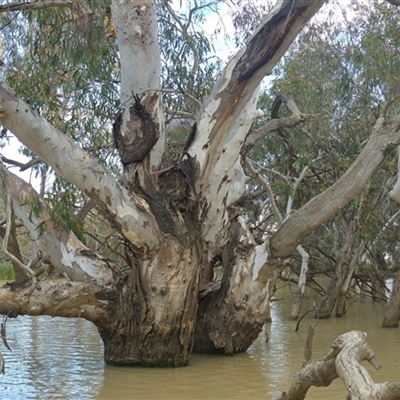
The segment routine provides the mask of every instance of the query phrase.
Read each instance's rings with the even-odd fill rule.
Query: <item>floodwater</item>
[[[246,353],[232,357],[193,355],[189,367],[173,369],[122,368],[106,366],[103,361],[103,350],[101,341],[95,327],[87,321],[45,317],[20,317],[7,321],[7,338],[12,349],[11,353],[2,345],[1,349],[6,363],[6,375],[0,375],[0,399],[100,399],[104,400],[145,399],[153,400],[242,399],[263,400],[276,398],[281,392],[289,388],[292,377],[301,366],[303,346],[308,323],[316,324],[313,349],[313,359],[318,360],[326,355],[334,339],[339,335],[353,329],[368,332],[368,341],[383,367],[377,372],[368,363],[363,364],[371,374],[375,382],[400,381],[400,333],[398,329],[381,329],[384,307],[384,303],[374,303],[368,299],[362,299],[352,304],[346,316],[317,322],[311,312],[302,320],[298,334],[294,332],[296,323],[287,319],[292,304],[286,291],[276,293],[279,301],[273,302],[272,309],[273,322],[266,325],[269,338],[267,343],[264,331]],[[346,391],[341,381],[336,380],[329,388],[311,388],[307,400],[333,400],[346,398]],[[305,303],[303,310],[310,306]]]

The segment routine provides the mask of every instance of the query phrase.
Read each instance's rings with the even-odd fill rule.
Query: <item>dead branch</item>
[[[288,391],[283,393],[277,400],[302,400],[306,398],[307,391],[312,386],[329,386],[334,379],[340,377],[346,386],[349,393],[348,400],[394,400],[400,398],[400,382],[396,383],[374,383],[374,382],[365,368],[361,366],[360,361],[367,360],[377,369],[381,368],[378,360],[366,341],[367,334],[360,331],[351,331],[337,337],[333,343],[330,351],[326,357],[316,362],[311,362],[311,351],[313,328],[310,326],[305,346],[303,363],[300,370],[293,379],[292,385]]]

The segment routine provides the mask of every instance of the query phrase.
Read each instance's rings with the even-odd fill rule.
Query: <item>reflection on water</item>
[[[5,375],[0,377],[0,399],[94,399],[103,383],[104,375],[103,355],[97,332],[86,320],[74,320],[46,317],[20,317],[7,320],[7,340],[12,349],[11,353],[2,346],[2,350],[5,360]]]
[[[178,369],[117,368],[104,365],[102,344],[95,327],[87,321],[45,317],[21,317],[7,321],[7,338],[14,351],[8,352],[3,345],[2,350],[6,361],[6,375],[0,377],[0,399],[7,399],[167,399],[246,399],[272,399],[289,387],[292,377],[301,366],[303,346],[308,323],[317,324],[311,313],[303,320],[299,332],[294,332],[296,323],[286,318],[290,311],[290,297],[273,303],[273,322],[266,327],[269,335],[269,342],[263,332],[247,353],[230,357],[193,356],[189,367]],[[367,364],[363,363],[376,382],[400,381],[400,335],[397,329],[381,329],[384,303],[375,304],[368,300],[361,300],[352,305],[346,317],[319,321],[316,327],[313,350],[315,360],[326,355],[333,340],[341,334],[354,328],[368,332],[368,341],[384,368],[377,372]],[[323,398],[327,400],[345,399],[346,391],[338,379],[328,388],[312,388],[307,399],[314,400]]]

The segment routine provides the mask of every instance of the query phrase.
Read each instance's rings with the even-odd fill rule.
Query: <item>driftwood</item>
[[[289,390],[283,393],[277,400],[301,400],[306,398],[307,391],[311,386],[324,387],[329,386],[334,379],[341,378],[345,385],[348,391],[347,400],[391,400],[400,399],[400,382],[396,383],[374,383],[368,372],[360,363],[365,360],[371,363],[375,369],[379,369],[380,365],[375,355],[369,346],[366,341],[367,334],[360,331],[351,331],[340,336],[335,339],[328,354],[322,359],[316,362],[311,361],[312,354],[311,350],[314,331],[313,327],[310,325],[304,350],[303,363],[301,369],[294,377],[293,381]]]

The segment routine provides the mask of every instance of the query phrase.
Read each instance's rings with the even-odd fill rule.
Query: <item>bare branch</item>
[[[38,164],[41,162],[42,162],[40,158],[35,158],[26,163],[21,163],[15,160],[9,159],[5,157],[2,155],[0,155],[1,159],[4,163],[19,167],[21,172],[26,170],[30,168],[34,165]]]
[[[243,158],[244,162],[247,169],[249,171],[253,178],[259,182],[265,190],[267,194],[271,204],[272,209],[278,221],[279,225],[281,225],[283,221],[282,215],[281,214],[278,208],[271,188],[267,181],[256,171],[247,158]]]
[[[267,122],[267,123],[248,135],[244,144],[241,154],[243,155],[248,153],[258,141],[272,132],[278,130],[283,130],[289,127],[295,126],[305,121],[305,117],[299,110],[293,99],[289,96],[281,94],[275,99],[271,113],[271,120]],[[285,104],[287,108],[292,114],[290,117],[278,118],[278,113],[279,109],[282,104]],[[288,136],[292,136],[290,132]]]
[[[0,185],[5,195],[6,211],[6,228],[2,246],[2,250],[5,255],[11,260],[15,269],[17,281],[19,283],[26,283],[24,281],[29,281],[34,285],[36,281],[33,271],[27,266],[17,257],[15,255],[8,251],[8,244],[11,232],[16,228],[13,228],[14,224],[14,215],[12,203],[12,197],[9,184],[7,177],[7,172],[3,165],[0,162]]]

